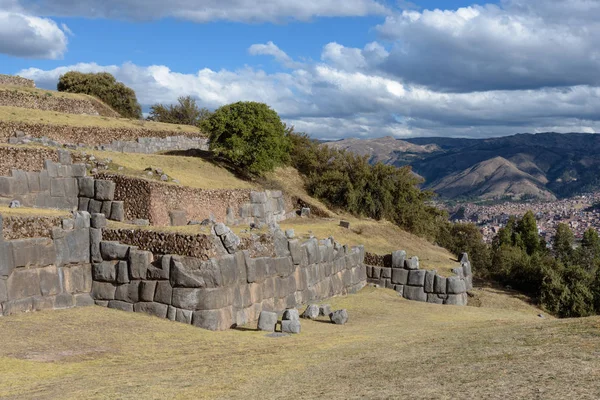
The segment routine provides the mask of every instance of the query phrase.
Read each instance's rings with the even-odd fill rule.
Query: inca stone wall
[[[41,171],[44,169],[44,164],[45,160],[50,160],[54,162],[58,162],[58,151],[51,149],[27,147],[0,146],[0,176],[8,176],[13,169],[18,169],[30,172]]]
[[[21,86],[35,88],[35,84],[33,80],[27,79],[19,76],[15,76],[0,74],[0,85],[7,86]]]
[[[4,217],[4,227],[3,234],[5,240],[9,240],[29,238],[52,238],[52,233],[55,227],[60,226],[64,217],[52,216],[18,216],[10,215]]]
[[[0,106],[4,106],[24,108],[73,114],[81,114],[119,118],[120,114],[113,110],[109,107],[90,97],[74,98],[63,96],[57,93],[55,95],[49,92],[43,93],[38,93],[6,89],[0,90]]]
[[[315,238],[303,243],[298,240],[289,240],[278,230],[273,238],[277,257],[252,258],[248,251],[238,251],[218,258],[204,259],[174,255],[164,255],[156,257],[150,252],[116,242],[103,240],[99,243],[98,252],[93,258],[93,277],[92,294],[97,304],[125,311],[140,312],[212,330],[223,330],[257,320],[261,311],[279,311],[313,301],[317,301],[338,295],[358,292],[366,283],[366,270],[364,264],[364,249],[360,247],[350,249],[328,240],[319,242]],[[215,235],[222,237],[228,234],[222,224],[216,224]]]
[[[57,309],[93,305],[93,300],[90,295],[92,280],[90,261],[90,239],[89,232],[90,216],[86,213],[77,213],[74,218],[67,218],[62,221],[62,227],[53,229],[51,238],[42,238],[24,239],[5,241],[3,233],[3,219],[0,214],[0,315],[8,315],[20,312],[36,311],[48,309]]]
[[[118,140],[111,143],[98,146],[100,150],[130,153],[135,153],[150,154],[169,151],[197,149],[202,150],[208,150],[208,139],[203,137],[169,136],[164,138],[154,137],[141,137],[134,141],[128,141]]]
[[[437,274],[437,271],[420,269],[417,257],[407,258],[405,251],[396,251],[390,255],[382,256],[367,254],[365,258],[368,282],[386,288],[395,290],[406,299],[439,304],[459,305],[463,306],[467,305],[467,291],[472,289],[473,276],[470,262],[466,253],[461,256],[460,267],[453,269],[455,276],[449,277],[443,277]]]
[[[11,137],[17,136],[17,134],[39,138],[45,137],[62,144],[79,144],[91,147],[98,146],[120,140],[136,142],[139,137],[155,137],[164,138],[173,136],[175,132],[171,130],[166,131],[143,128],[143,122],[140,122],[140,127],[135,129],[125,128],[109,128],[93,126],[80,126],[58,125],[39,123],[0,121],[0,142],[7,143]],[[199,130],[196,132],[186,132],[188,131],[177,132],[177,134],[188,137],[206,137]]]
[[[170,212],[177,210],[183,211],[187,221],[200,221],[211,218],[233,224],[239,223],[280,221],[290,217],[292,213],[288,212],[291,202],[279,191],[256,192],[249,189],[199,189],[113,174],[105,173],[98,173],[97,177],[115,182],[115,199],[124,202],[125,220],[148,219],[152,225],[161,226],[171,226]]]

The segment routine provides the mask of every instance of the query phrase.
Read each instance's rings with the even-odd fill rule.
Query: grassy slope
[[[122,118],[113,118],[85,115],[68,114],[51,111],[46,111],[13,107],[0,107],[0,121],[28,123],[38,123],[52,125],[66,125],[80,127],[118,128],[131,129],[146,129],[160,131],[173,131],[174,135],[181,134],[184,132],[194,133],[198,133],[198,128],[186,125],[167,124],[163,123]]]
[[[13,208],[12,209],[5,205],[0,205],[0,215],[6,216],[29,217],[37,216],[60,217],[66,217],[71,216],[70,212],[65,210],[51,209],[31,208],[27,207]]]
[[[247,189],[255,187],[251,183],[238,179],[234,174],[223,168],[197,157],[171,156],[156,154],[141,154],[95,151],[85,151],[99,159],[109,159],[113,161],[110,166],[111,172],[137,177],[149,177],[144,171],[149,166],[161,169],[170,177],[179,181],[182,185],[202,189]],[[118,170],[118,167],[123,167],[123,170]]]
[[[156,318],[95,307],[80,309],[17,315],[0,319],[3,343],[0,349],[0,397],[9,399],[44,398],[52,399],[107,398],[327,398],[336,399],[359,398],[486,398],[490,399],[521,398],[597,398],[600,394],[600,363],[597,354],[600,349],[600,318],[570,320],[540,319],[532,312],[465,307],[441,306],[405,301],[390,290],[367,288],[357,295],[332,299],[333,308],[348,308],[351,320],[343,327],[317,321],[302,321],[302,334],[290,337],[268,338],[264,333],[247,330],[211,332]]]
[[[64,92],[54,91],[28,87],[18,86],[14,86],[0,85],[0,91],[15,91],[29,93],[34,94],[40,96],[48,96],[78,100],[90,100],[90,96],[84,94],[80,94]]]

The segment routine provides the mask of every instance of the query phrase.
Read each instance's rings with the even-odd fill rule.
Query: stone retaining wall
[[[287,212],[286,208],[290,203],[280,191],[273,191],[259,192],[248,189],[200,189],[114,174],[101,172],[95,176],[99,178],[112,181],[116,183],[115,199],[124,202],[125,220],[148,219],[153,226],[171,226],[170,212],[180,210],[185,212],[186,221],[200,221],[211,218],[232,224],[256,222],[268,223],[274,221],[281,221],[293,215],[293,212]]]
[[[419,262],[417,257],[407,258],[405,251],[396,251],[390,255],[382,256],[371,254],[366,254],[365,259],[368,282],[377,286],[395,290],[406,299],[439,304],[459,305],[463,306],[467,305],[467,292],[473,288],[473,277],[471,264],[466,253],[461,256],[460,267],[453,269],[455,276],[449,277],[443,277],[437,274],[437,271],[419,269]]]
[[[155,137],[164,138],[173,136],[175,134],[192,138],[200,137],[201,138],[206,136],[199,131],[195,132],[176,132],[172,130],[164,131],[144,128],[142,120],[138,129],[129,128],[111,128],[92,126],[82,126],[56,125],[44,123],[15,122],[9,121],[0,121],[0,142],[8,143],[10,137],[16,137],[18,132],[26,136],[38,138],[46,137],[61,144],[81,144],[90,147],[111,143],[118,140],[131,141],[135,141],[141,137]]]
[[[118,140],[114,141],[109,144],[105,144],[98,146],[99,150],[119,152],[130,153],[134,153],[151,154],[160,152],[195,149],[204,150],[208,150],[208,139],[203,137],[169,136],[164,138],[152,137],[141,137],[134,141],[128,141]]]
[[[44,164],[45,160],[50,160],[54,162],[58,162],[58,152],[53,149],[26,147],[0,146],[0,176],[6,176],[10,174],[11,170],[18,169],[30,172],[41,171],[44,169]]]
[[[318,301],[334,296],[357,292],[365,286],[367,277],[364,263],[364,249],[360,247],[351,249],[328,240],[319,242],[315,238],[303,243],[298,240],[287,240],[279,230],[274,237],[276,257],[252,258],[248,251],[239,251],[219,258],[203,259],[174,255],[155,256],[150,252],[116,242],[100,241],[98,248],[98,257],[94,258],[92,295],[98,305],[125,311],[141,312],[212,330],[223,330],[257,320],[261,311],[279,311],[313,301]],[[214,227],[216,236],[227,235],[221,223]]]
[[[36,86],[34,81],[29,79],[24,78],[19,76],[15,76],[0,74],[0,85],[7,86],[21,86],[35,88]]]
[[[89,232],[90,216],[86,213],[79,213],[73,218],[63,219],[61,228],[53,228],[52,238],[39,238],[5,241],[3,233],[3,219],[0,214],[0,315],[8,315],[20,312],[37,311],[47,309],[58,309],[79,306],[94,305],[93,300],[90,295],[92,280],[90,261],[90,239]]]
[[[29,238],[52,238],[52,232],[55,227],[60,226],[64,217],[52,216],[15,216],[11,215],[4,217],[4,224],[3,235],[5,240],[9,240]]]
[[[118,113],[99,101],[91,97],[87,98],[83,97],[79,99],[63,96],[57,93],[53,95],[51,92],[39,93],[15,90],[5,89],[0,91],[0,106],[4,106],[53,111],[61,113],[93,115],[117,118],[122,117]]]

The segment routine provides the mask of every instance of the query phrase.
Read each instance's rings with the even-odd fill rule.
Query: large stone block
[[[204,288],[200,289],[186,288],[174,288],[172,296],[172,305],[179,308],[193,310],[211,310],[231,306],[233,303],[233,288],[216,288],[208,289]]]
[[[45,266],[55,264],[56,260],[56,251],[52,240],[45,238],[35,238],[33,239],[28,239],[14,240],[10,242],[13,254],[14,267]]]
[[[6,281],[5,279],[0,279],[0,310],[1,308],[1,303],[8,300],[8,294],[7,290]]]
[[[169,305],[168,307],[167,314],[167,319],[174,321],[176,320],[176,313],[177,309],[174,307]]]
[[[92,274],[93,280],[97,281],[106,282],[116,282],[116,261],[103,261],[105,262],[93,264],[92,269]]]
[[[86,197],[79,197],[78,202],[78,211],[88,211],[89,209],[89,205],[90,199]]]
[[[50,179],[50,193],[52,197],[66,197],[65,184],[65,179],[63,178],[54,178]]]
[[[24,312],[28,312],[32,311],[33,307],[33,297],[29,297],[23,299],[6,301],[2,306],[3,315],[6,316]]]
[[[147,251],[140,250],[134,249],[130,249],[129,254],[129,270],[131,279],[144,279],[147,275],[147,271],[151,264],[153,260],[153,256],[151,252]]]
[[[77,180],[74,178],[65,178],[64,181],[64,185],[65,195],[66,197],[76,199],[78,196],[78,191],[79,193]]]
[[[96,214],[91,214],[91,227],[97,229],[102,229],[107,227],[107,220],[106,216],[102,213],[94,213]]]
[[[123,201],[113,201],[112,204],[110,216],[109,220],[122,222],[125,218],[124,203]]]
[[[236,256],[232,254],[221,257],[217,262],[221,273],[221,281],[223,286],[229,286],[237,283],[238,279],[238,269]]]
[[[294,266],[292,262],[291,257],[280,257],[273,260],[274,265],[278,276],[283,277],[287,277],[292,274],[294,270]]]
[[[276,325],[278,321],[278,317],[277,313],[273,312],[265,311],[261,311],[258,322],[258,330],[269,332],[274,332]]]
[[[406,252],[402,250],[397,250],[399,251],[394,251],[392,254],[392,268],[404,268],[405,264],[406,256]]]
[[[14,178],[10,177],[0,177],[0,197],[13,197],[18,194],[16,189],[17,185],[16,181]]]
[[[108,308],[110,308],[128,312],[133,312],[134,310],[134,305],[130,303],[118,300],[112,300],[108,302]]]
[[[90,199],[88,206],[88,212],[91,214],[97,213],[101,213],[102,205],[102,201],[99,201],[95,199]]]
[[[246,264],[247,254],[246,256],[247,251],[238,251],[235,253],[236,269],[236,283],[243,284],[247,284],[247,268]],[[248,255],[249,258],[249,252]]]
[[[55,296],[36,296],[32,298],[33,305],[32,310],[35,311],[39,311],[50,310],[55,308]]]
[[[411,270],[415,270],[419,269],[419,262],[418,257],[414,256],[414,257],[405,260],[405,268]]]
[[[101,201],[114,200],[114,195],[116,186],[114,182],[107,180],[101,180],[95,179],[95,199]]]
[[[124,284],[117,287],[115,295],[115,299],[125,301],[131,303],[135,303],[140,301],[140,285],[141,281],[132,281],[128,284]]]
[[[139,289],[140,301],[145,302],[153,302],[156,289],[156,281],[141,281],[140,284]]]
[[[427,271],[423,270],[413,270],[409,271],[408,281],[408,285],[415,286],[424,286],[425,282],[426,274]]]
[[[192,323],[194,326],[214,331],[230,329],[233,324],[233,316],[231,307],[227,307],[219,310],[202,310],[193,312]]]
[[[446,289],[447,285],[446,278],[439,275],[435,275],[434,286],[434,293],[439,294],[446,294]]]
[[[156,288],[154,296],[154,301],[157,302],[170,305],[172,301],[172,294],[173,290],[169,281],[160,281],[156,283]]]
[[[151,280],[168,280],[170,276],[170,272],[172,259],[172,256],[168,255],[163,255],[150,266],[148,267],[146,279]]]
[[[176,309],[176,316],[175,321],[187,324],[191,324],[192,322],[192,311],[188,310]]]
[[[134,312],[144,313],[161,318],[167,318],[168,307],[167,305],[153,302],[140,302],[135,304],[134,305]]]
[[[404,289],[403,297],[409,300],[411,300],[425,302],[427,301],[427,293],[425,293],[424,288],[425,287],[419,286],[410,286],[406,285],[405,284]]]
[[[59,269],[55,266],[50,266],[39,269],[39,275],[40,289],[42,296],[51,296],[59,294],[61,291],[61,278],[59,274]]]
[[[293,263],[296,265],[307,265],[307,259],[306,248],[301,245],[299,240],[295,239],[288,241],[289,250],[292,258]]]
[[[433,293],[428,293],[427,296],[427,302],[429,303],[436,304],[440,304],[440,305],[444,303],[444,297],[446,296],[441,297],[437,294]]]
[[[275,249],[275,253],[277,257],[287,257],[291,256],[288,240],[283,231],[279,230],[276,230],[273,235],[273,241]]]
[[[171,283],[173,287],[186,287],[190,288],[203,287],[211,288],[223,286],[222,281],[222,275],[217,261],[213,259],[207,261],[203,261],[199,259],[190,257],[173,257],[171,272]]]
[[[268,266],[269,258],[264,257],[252,259],[249,263],[247,258],[247,277],[248,283],[261,282],[265,280],[268,276]]]
[[[88,264],[81,265],[67,266],[61,268],[63,279],[64,290],[69,293],[89,293],[92,288],[92,267]]]
[[[54,308],[57,309],[64,309],[71,308],[75,306],[75,300],[73,295],[69,293],[62,293],[55,296],[54,304]]]
[[[404,269],[394,268],[392,270],[392,277],[391,279],[392,283],[397,284],[404,285],[408,283],[408,277],[409,271]]]
[[[386,279],[391,279],[392,277],[392,269],[390,268],[382,268],[381,271],[381,278]]]
[[[461,294],[449,294],[447,295],[447,299],[445,300],[445,304],[450,305],[462,306],[466,306],[467,304],[467,296],[466,292]]]
[[[348,313],[346,309],[341,309],[343,310],[338,310],[331,313],[330,318],[331,322],[337,325],[342,325],[346,324],[349,318]]]
[[[15,186],[16,194],[20,195],[24,195],[29,192],[29,188],[27,175],[25,171],[13,169],[11,172],[12,176],[15,180]]]
[[[434,291],[434,287],[435,277],[437,273],[437,271],[427,271],[426,274],[424,288],[425,286],[425,292],[429,293],[433,293]]]
[[[90,240],[90,254],[91,262],[95,263],[99,263],[103,261],[103,258],[101,252],[100,244],[102,241],[102,230],[100,229],[90,228],[89,232]]]
[[[380,267],[373,266],[372,269],[372,274],[371,278],[374,280],[378,280],[381,279],[382,268]]]
[[[95,197],[94,178],[90,177],[86,177],[82,178],[78,178],[79,195],[80,197],[93,198]]]
[[[33,193],[37,193],[41,191],[40,186],[39,172],[26,172],[27,179],[28,183],[29,191]]]
[[[252,295],[250,291],[249,285],[245,284],[237,286],[233,288],[233,307],[238,310],[243,309],[249,307],[252,303]]]
[[[287,333],[298,334],[301,332],[301,325],[299,320],[283,320],[281,324],[281,330],[283,333]]]
[[[39,271],[36,269],[15,269],[6,282],[8,298],[10,300],[17,300],[41,295],[39,276]]]
[[[78,229],[76,230],[68,231],[65,236],[65,240],[69,251],[69,262],[74,264],[83,263],[90,263],[90,257],[91,246],[90,241],[90,233],[85,229]]]
[[[466,292],[466,285],[464,280],[457,277],[451,277],[447,278],[447,286],[446,293],[449,294],[461,294]]]
[[[9,276],[12,272],[14,270],[15,266],[12,248],[12,242],[4,242],[0,239],[0,278],[5,278]],[[0,230],[0,238],[2,237],[2,233]]]
[[[94,301],[90,294],[88,293],[80,293],[82,294],[77,294],[73,295],[76,307],[85,307],[92,306],[94,305]]]
[[[94,281],[92,284],[92,293],[91,291],[92,297],[96,300],[115,300],[115,295],[117,288],[114,284],[105,282],[100,282]]]
[[[105,260],[128,260],[131,246],[126,245],[115,241],[102,241],[100,244],[101,257]]]
[[[302,246],[305,247],[305,251],[307,252],[307,258],[308,264],[314,264],[319,262],[320,258],[318,240],[313,238],[305,242]]]

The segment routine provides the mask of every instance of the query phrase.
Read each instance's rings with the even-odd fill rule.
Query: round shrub
[[[290,146],[290,141],[285,127],[277,113],[264,103],[252,102],[239,102],[221,107],[202,123],[202,127],[210,136],[210,147],[213,152],[229,161],[241,171],[259,175],[287,162],[289,158]]]

